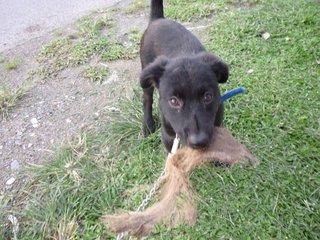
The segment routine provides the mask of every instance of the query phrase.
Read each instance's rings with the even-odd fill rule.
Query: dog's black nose
[[[188,145],[192,148],[196,149],[203,148],[207,147],[207,146],[209,142],[209,138],[208,134],[204,133],[205,132],[201,132],[197,134],[190,134],[188,138]]]

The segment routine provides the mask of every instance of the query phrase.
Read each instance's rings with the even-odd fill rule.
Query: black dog
[[[170,151],[174,139],[176,134],[180,137],[182,144],[187,145],[193,148],[204,148],[208,146],[212,136],[214,126],[221,126],[223,119],[223,105],[220,101],[220,94],[218,83],[223,83],[227,81],[228,77],[228,66],[221,60],[215,56],[206,52],[205,48],[195,36],[179,23],[170,20],[164,19],[162,0],[151,0],[151,16],[149,24],[142,38],[141,43],[140,55],[142,67],[140,82],[143,89],[143,99],[144,121],[143,131],[146,136],[155,131],[155,123],[152,114],[153,95],[154,87],[159,89],[162,129],[162,138],[167,150]]]

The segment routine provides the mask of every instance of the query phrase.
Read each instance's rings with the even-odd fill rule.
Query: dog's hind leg
[[[146,136],[150,135],[151,133],[155,132],[156,128],[156,126],[152,115],[152,111],[153,97],[154,88],[152,85],[151,87],[143,89],[143,109],[144,115],[143,130],[143,134]]]

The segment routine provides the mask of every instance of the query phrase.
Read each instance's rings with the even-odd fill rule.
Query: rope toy
[[[123,239],[126,233],[131,236],[139,237],[147,236],[156,224],[163,222],[171,227],[182,223],[195,224],[197,216],[196,197],[189,181],[189,177],[193,169],[206,163],[212,162],[225,165],[231,165],[237,163],[244,165],[250,164],[254,165],[258,164],[258,160],[250,152],[247,148],[236,140],[226,128],[216,127],[210,145],[208,149],[202,150],[185,147],[181,149],[177,150],[179,143],[179,137],[175,138],[171,153],[167,157],[165,169],[152,189],[152,190],[147,196],[148,201],[139,206],[138,211],[111,215],[107,214],[101,217],[101,222],[109,227],[112,232],[119,234],[117,239]],[[141,212],[155,192],[161,182],[161,194],[159,200],[152,206]],[[220,98],[222,102],[240,93],[244,93],[244,88],[237,88],[227,93]]]

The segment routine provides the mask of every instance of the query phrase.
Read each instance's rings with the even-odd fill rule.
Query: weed
[[[133,44],[137,46],[140,44],[140,41],[142,37],[143,33],[137,29],[131,29],[129,32],[128,37],[129,39],[132,43]]]
[[[54,31],[53,34],[54,36],[58,38],[59,37],[63,36],[64,34],[64,30],[62,29],[58,29]]]
[[[94,55],[103,61],[112,61],[120,59],[133,59],[138,55],[139,39],[142,35],[141,32],[134,30],[129,32],[125,37],[127,41],[123,43],[120,39],[117,39],[112,29],[108,29],[108,33],[102,35],[101,30],[106,27],[111,27],[112,20],[108,17],[94,19],[91,17],[82,18],[78,23],[79,33],[79,38],[61,37],[54,40],[42,48],[37,57],[37,61],[39,62],[40,66],[36,72],[39,75],[44,79],[57,76],[60,71],[68,67],[72,67],[88,63]]]
[[[135,30],[131,30],[127,36],[126,37],[127,39],[124,44],[119,41],[115,41],[110,43],[108,51],[105,51],[105,52],[101,54],[101,59],[105,61],[111,61],[121,59],[133,59],[137,57],[138,55],[139,49],[139,45],[142,34],[140,31]]]
[[[12,59],[10,60],[2,60],[3,67],[7,70],[9,71],[12,70],[16,70],[18,67],[20,63],[20,60],[16,59]]]
[[[145,0],[135,0],[133,1],[132,2],[132,3],[129,8],[127,8],[125,12],[129,14],[135,13],[142,9],[147,8],[149,5],[149,1]]]
[[[113,22],[112,18],[110,18],[108,14],[106,14],[98,18],[94,18],[93,16],[87,16],[82,18],[77,21],[77,25],[78,31],[80,36],[87,36],[91,37],[99,35],[100,32],[105,28],[110,28],[113,26]]]
[[[110,71],[109,68],[105,67],[89,66],[88,66],[84,68],[81,74],[81,76],[92,81],[99,82],[101,83],[105,78],[109,76]]]
[[[5,85],[1,85],[0,88],[0,109],[1,119],[8,116],[8,113],[10,109],[17,105],[18,101],[22,99],[30,89],[31,87],[31,82],[27,82],[15,90]]]

